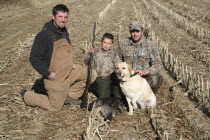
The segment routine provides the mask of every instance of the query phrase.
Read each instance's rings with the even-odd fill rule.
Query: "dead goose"
[[[95,101],[91,103],[90,104],[88,110],[91,111],[93,107],[93,106],[95,102],[95,108],[100,107],[101,107],[101,111],[100,111],[102,115],[105,119],[104,118],[105,122],[107,120],[112,121],[113,118],[117,115],[123,112],[123,104],[121,103],[122,102],[113,98],[104,98],[102,99],[98,99]]]

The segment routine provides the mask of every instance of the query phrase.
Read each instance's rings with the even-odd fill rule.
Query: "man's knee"
[[[56,97],[58,98],[54,97],[56,98],[49,98],[49,104],[47,105],[47,109],[50,111],[60,111],[62,108],[64,104],[66,97],[61,97],[63,98]]]
[[[163,79],[161,75],[157,74],[153,75],[148,76],[150,77],[146,77],[147,80],[151,87],[153,91],[153,92],[157,92],[158,88],[159,89],[163,82]]]
[[[24,101],[27,105],[33,106],[37,106],[43,109],[45,109],[51,111],[57,111],[61,110],[62,106],[63,108],[64,101],[60,100],[55,100],[56,97],[54,97],[50,99],[49,96],[44,95],[32,92],[33,91],[29,91],[25,93],[23,97]]]
[[[158,85],[161,86],[163,81],[163,79],[161,75],[157,74],[152,76],[152,80],[154,85]]]

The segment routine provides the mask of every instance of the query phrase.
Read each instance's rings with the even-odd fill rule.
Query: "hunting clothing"
[[[114,51],[110,50],[104,51],[106,50],[100,49],[93,52],[93,63],[94,69],[95,69],[97,73],[97,77],[105,77],[109,76],[114,72],[116,64],[117,65],[120,61],[121,63],[121,61],[118,55]],[[88,64],[89,56],[90,55],[86,55],[85,61],[83,62],[87,65]]]
[[[59,111],[62,107],[67,96],[68,96],[74,99],[77,99],[82,96],[86,84],[87,74],[87,67],[79,66],[81,65],[76,65],[76,68],[72,66],[76,64],[74,64],[74,54],[72,46],[70,44],[70,39],[67,35],[67,31],[65,28],[60,30],[54,25],[52,21],[46,23],[43,29],[36,37],[32,48],[30,57],[30,61],[32,65],[39,73],[43,75],[45,87],[48,95],[38,94],[31,91],[26,92],[23,97],[26,104],[33,106],[38,106],[45,109],[52,111]],[[51,80],[47,78],[51,72],[55,72],[56,75],[54,79]],[[92,83],[96,78],[96,74],[95,70],[92,73]]]
[[[149,70],[151,74],[155,74],[160,72],[162,68],[162,64],[160,56],[156,46],[153,42],[149,40],[144,37],[142,37],[142,42],[139,44],[135,44],[132,40],[131,38],[124,40],[119,44],[118,51],[119,56],[123,61],[127,63],[131,66],[133,70]]]
[[[118,87],[119,89],[119,82],[117,78],[115,78],[116,76],[114,72],[116,65],[121,61],[118,55],[114,51],[110,50],[105,50],[101,49],[99,50],[95,50],[97,51],[93,52],[93,66],[97,73],[96,85],[97,87],[97,93],[100,99],[101,98],[109,98],[113,91],[114,96],[119,99],[122,97],[119,94]],[[88,63],[89,55],[86,55],[84,62],[87,66]]]
[[[121,41],[118,47],[118,53],[121,60],[129,64],[133,70],[148,70],[150,71],[150,75],[146,76],[142,76],[148,79],[151,81],[148,81],[150,85],[153,88],[153,86],[156,87],[159,85],[158,88],[162,83],[162,78],[159,74],[160,71],[161,73],[162,65],[161,59],[159,53],[159,52],[156,45],[150,40],[147,39],[143,36],[142,35],[141,42],[142,43],[138,44],[134,43],[131,37],[125,40]],[[156,88],[152,91],[156,91],[158,89]],[[155,84],[153,85],[150,84]]]

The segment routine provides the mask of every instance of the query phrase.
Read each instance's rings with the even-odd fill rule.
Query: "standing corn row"
[[[204,40],[207,41],[207,46],[201,45],[199,42],[199,46],[201,46],[195,50],[194,49],[192,50],[187,51],[187,53],[188,53],[192,56],[197,60],[204,64],[208,69],[210,66],[210,58],[208,54],[207,55],[207,51],[206,54],[204,54],[198,49],[205,47],[206,50],[207,49],[210,42],[210,32],[206,30],[207,31],[203,31],[203,29],[201,29],[202,30],[197,32],[205,32],[206,32],[205,38],[209,38]],[[168,27],[168,22],[167,22],[163,19],[161,18],[159,10],[160,10],[162,9],[157,7],[159,6],[155,5],[158,9],[153,9],[156,7],[149,7],[146,1],[144,0],[142,0],[143,4],[146,9],[150,11],[150,15],[151,13],[153,17],[157,19],[161,22],[160,25],[164,26],[166,30],[171,29],[169,28]],[[171,13],[171,16],[170,16],[170,14],[167,16],[175,22],[172,16],[173,16]],[[168,13],[164,13],[167,11],[162,10],[162,14],[166,14],[167,15]],[[187,48],[189,48],[183,45],[180,46],[185,49]],[[179,17],[181,17],[179,18],[183,17],[173,12],[175,14]],[[186,30],[190,29],[187,27],[186,27],[187,28]],[[193,26],[193,30],[198,31],[194,29],[194,28]],[[164,7],[164,8],[168,10],[168,9]],[[184,22],[188,22],[190,21],[186,21]],[[162,4],[161,6],[163,7]],[[198,28],[200,29],[200,27]]]
[[[101,22],[101,20],[105,17],[108,10],[115,4],[117,0],[112,0],[111,3],[110,3],[103,9],[104,10],[100,12],[99,15],[99,22]]]
[[[207,40],[209,36],[209,31],[199,26],[194,23],[190,22],[189,20],[182,16],[176,13],[171,10],[170,10],[161,4],[154,0],[151,0],[159,9],[163,11],[164,15],[165,14],[177,24],[183,28],[190,34],[197,37],[201,40],[205,39],[207,42]]]
[[[209,105],[210,101],[209,85],[207,80],[205,85],[204,80],[205,79],[198,74],[194,73],[193,73],[191,68],[183,64],[168,51],[167,43],[166,43],[162,41],[156,37],[154,32],[152,32],[152,36],[153,40],[155,40],[158,46],[161,58],[164,66],[174,78],[174,79],[183,81],[182,82],[182,85],[187,89],[190,94],[189,95],[195,99],[199,101],[198,102],[204,105],[208,103]]]

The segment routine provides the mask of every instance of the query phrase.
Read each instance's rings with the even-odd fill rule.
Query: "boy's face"
[[[113,45],[113,41],[111,39],[105,38],[104,38],[102,42],[101,41],[103,50],[105,50],[105,51],[110,49]]]

